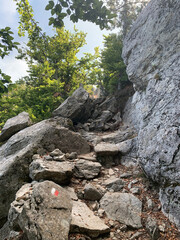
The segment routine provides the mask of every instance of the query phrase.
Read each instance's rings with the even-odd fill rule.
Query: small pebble
[[[101,207],[98,211],[98,215],[101,217],[103,217],[104,213],[105,213],[104,209],[101,209]]]
[[[72,160],[72,159],[76,159],[77,157],[77,152],[72,152],[70,153],[68,158]]]
[[[165,222],[164,224],[163,222],[160,226],[159,224],[159,229],[161,232],[165,232],[166,226]]]
[[[40,158],[40,155],[39,154],[35,154],[32,156],[32,160],[35,160]]]
[[[113,169],[109,169],[109,174],[110,176],[114,175],[114,173]]]
[[[62,161],[60,162],[65,161],[66,161],[66,158],[64,153],[63,155],[57,156],[55,156],[53,157],[54,161]]]
[[[64,154],[58,149],[56,149],[50,153],[50,156],[54,157],[55,156],[59,156]]]
[[[110,237],[113,238],[114,236],[114,232],[110,232]]]
[[[53,159],[50,155],[46,155],[45,157],[44,155],[44,159],[47,161],[52,161]]]
[[[114,226],[114,222],[115,221],[111,220],[110,219],[109,224],[111,227]]]
[[[139,182],[137,179],[135,179],[131,181],[133,185],[134,184],[135,184]]]
[[[127,230],[127,226],[124,224],[125,225],[122,225],[118,228],[122,231],[126,231]]]
[[[132,188],[130,189],[131,193],[136,194],[140,194],[140,188],[139,188],[135,187],[137,188]]]
[[[152,200],[151,199],[147,197],[147,199],[146,197],[147,201],[148,209],[153,209],[154,208],[154,204]]]
[[[132,174],[128,173],[124,173],[120,175],[120,178],[128,178],[132,176]]]

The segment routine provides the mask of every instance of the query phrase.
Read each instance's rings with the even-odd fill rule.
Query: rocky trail
[[[32,157],[32,161],[29,167],[30,183],[26,183],[16,194],[15,201],[12,202],[8,217],[8,221],[0,231],[1,240],[10,239],[15,240],[22,239],[68,239],[73,240],[108,239],[114,240],[118,239],[127,240],[140,239],[138,240],[163,239],[167,239],[176,240],[180,238],[179,232],[171,222],[165,217],[161,211],[161,205],[159,199],[157,186],[148,180],[138,164],[136,154],[133,144],[133,140],[136,136],[135,131],[122,123],[120,128],[111,132],[88,132],[82,129],[82,125],[76,128],[87,140],[93,151],[83,154],[79,154],[75,152],[64,153],[59,149],[44,153],[43,149],[39,149]]]
[[[180,112],[180,47],[179,43],[180,21],[180,0],[151,0],[135,22],[124,40],[122,56],[127,66],[127,72],[129,79],[133,84],[130,89],[118,90],[118,96],[113,96],[91,99],[88,93],[81,87],[69,97],[52,113],[52,117],[35,124],[31,123],[28,114],[24,112],[8,120],[5,124],[0,135],[0,240],[88,240],[92,239],[127,240],[137,239],[142,240],[180,240]]]

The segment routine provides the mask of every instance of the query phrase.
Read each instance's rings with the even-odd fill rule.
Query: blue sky
[[[18,31],[18,15],[16,11],[16,6],[13,0],[0,0],[0,28],[3,28],[7,26],[11,27],[11,28],[14,33],[15,40],[21,43],[26,42],[26,38],[19,38],[17,33]],[[82,22],[82,21],[76,24],[76,28],[83,31],[87,33],[86,42],[88,43],[82,48],[81,53],[88,52],[93,53],[95,47],[100,46],[100,48],[103,48],[103,34],[107,35],[109,32],[105,30],[101,31],[97,25],[87,22]],[[17,52],[13,51],[10,55],[2,60],[0,58],[0,67],[4,72],[12,77],[12,81],[18,80],[21,77],[27,75],[27,66],[25,61],[16,59]],[[51,27],[48,26],[48,18],[51,14],[49,12],[44,10],[45,7],[49,0],[30,0],[30,4],[32,5],[34,11],[35,19],[39,22],[42,29],[50,34],[51,32]],[[74,24],[67,19],[65,22],[65,28],[73,32]]]

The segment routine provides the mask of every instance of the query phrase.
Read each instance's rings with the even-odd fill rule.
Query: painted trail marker
[[[52,188],[51,191],[52,195],[57,196],[59,195],[59,191],[54,188]]]

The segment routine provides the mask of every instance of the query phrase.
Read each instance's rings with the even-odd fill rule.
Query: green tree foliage
[[[25,48],[19,49],[19,54],[18,58],[25,59],[29,67],[29,75],[23,78],[14,84],[11,84],[11,88],[7,94],[4,94],[0,100],[0,128],[7,119],[16,115],[20,112],[25,111],[29,112],[30,116],[34,121],[38,121],[50,117],[52,111],[81,83],[86,84],[92,84],[96,82],[97,76],[101,76],[101,71],[97,66],[99,55],[97,48],[94,55],[90,54],[86,54],[80,59],[76,58],[79,50],[85,43],[85,34],[76,30],[74,35],[62,28],[65,15],[69,15],[71,20],[76,23],[78,19],[86,20],[94,22],[102,28],[107,27],[110,20],[113,16],[106,8],[101,0],[91,0],[85,1],[79,0],[67,1],[58,0],[55,5],[54,1],[49,1],[46,10],[51,10],[52,17],[49,20],[49,24],[55,27],[62,27],[55,30],[55,35],[51,37],[44,33],[34,18],[33,10],[28,0],[14,0],[17,5],[17,10],[20,16],[19,35],[23,36],[26,34],[28,38],[28,42]],[[11,43],[13,39],[9,37],[8,44],[9,48],[4,48],[4,54],[8,52],[11,48],[16,46],[16,43]],[[4,33],[3,31],[3,39],[6,39]],[[9,31],[9,36],[12,34]],[[1,48],[4,46],[0,44]]]
[[[44,34],[43,36],[35,35],[29,36],[29,40],[26,48],[22,49],[20,52],[19,58],[23,58],[26,60],[29,67],[29,76],[28,80],[26,80],[29,85],[37,87],[44,85],[44,86],[55,85],[57,89],[58,83],[61,87],[61,95],[63,98],[76,87],[81,80],[77,78],[79,70],[77,54],[82,46],[85,44],[85,37],[86,35],[82,32],[78,32],[75,28],[75,33],[73,34],[63,28],[59,29],[56,29],[56,34],[52,37],[48,36]]]
[[[25,77],[12,86],[8,93],[1,98],[0,117],[1,126],[9,118],[14,116],[23,111],[27,111],[35,122],[50,117],[53,110],[78,87],[80,83],[87,84],[95,83],[95,79],[92,78],[96,59],[99,53],[97,49],[95,55],[87,54],[79,60],[76,55],[85,42],[85,34],[76,30],[74,34],[71,33],[63,28],[56,30],[56,34],[52,37],[47,36],[47,45],[43,45],[39,38],[35,41],[33,47],[31,41],[29,41],[26,48],[22,50],[20,56],[26,59],[29,67],[29,76]],[[45,51],[46,55],[43,55]]]
[[[13,35],[13,33],[9,27],[5,27],[7,28],[0,29],[0,56],[2,59],[9,54],[11,50],[12,52],[13,48],[17,48],[18,44],[17,42],[13,42],[14,39],[12,35]],[[8,90],[8,84],[11,83],[11,77],[2,72],[1,68],[0,71],[0,98],[2,94]]]
[[[51,24],[56,27],[60,27],[64,26],[64,24],[63,20],[66,16],[70,16],[71,21],[76,22],[78,22],[79,19],[85,21],[89,21],[95,23],[100,26],[101,29],[108,28],[108,23],[111,23],[113,18],[116,16],[110,12],[105,6],[102,0],[86,0],[88,1],[80,0],[58,0],[56,5],[54,1],[50,0],[47,6],[46,5],[46,10],[50,10],[52,15],[53,16],[49,19],[49,23],[51,26]]]
[[[103,84],[107,94],[112,93],[113,93],[117,90],[126,86],[129,82],[128,77],[126,73],[126,67],[121,56],[122,54],[122,46],[123,48],[122,40],[122,36],[120,35],[115,34],[111,34],[108,36],[104,36],[105,39],[104,44],[104,48],[101,53],[101,67],[103,70]]]
[[[57,0],[57,2],[53,1],[55,0],[50,0],[46,6],[45,10],[50,11],[52,16],[49,19],[49,25],[51,25],[56,28],[65,26],[64,25],[64,18],[68,16],[69,16],[71,21],[75,23],[79,20],[88,21],[92,22],[99,26],[101,29],[108,28],[109,28],[109,23],[113,23],[112,19],[116,16],[111,11],[107,9],[103,1],[99,0],[86,0],[88,1],[80,0]],[[33,23],[27,19],[33,19],[32,7],[30,6],[29,1],[30,0],[13,0],[16,2],[18,11],[21,16],[21,20],[20,23],[26,22],[26,23],[23,28],[21,24],[20,29],[26,29],[31,28],[32,24]]]
[[[150,1],[148,0],[106,0],[107,7],[108,7],[110,11],[116,15],[117,16],[113,19],[113,23],[112,25],[113,29],[115,27],[120,28],[122,33],[123,37],[125,37],[127,33],[132,25],[132,24],[136,19],[138,15],[144,7]]]
[[[42,31],[33,17],[33,12],[30,5],[22,5],[19,10],[21,22],[18,34],[23,35],[28,32],[28,42],[24,48],[20,49],[18,58],[27,60],[29,76],[24,77],[23,79],[12,86],[10,91],[1,98],[0,117],[1,125],[9,118],[23,111],[28,111],[33,121],[37,121],[50,117],[53,110],[78,87],[80,83],[87,84],[85,83],[94,83],[95,78],[92,78],[96,59],[100,55],[97,48],[95,55],[89,54],[85,54],[84,58],[78,59],[77,54],[82,46],[85,44],[85,38],[86,34],[75,29],[73,34],[63,28],[55,29],[55,34],[51,37],[44,33]]]

